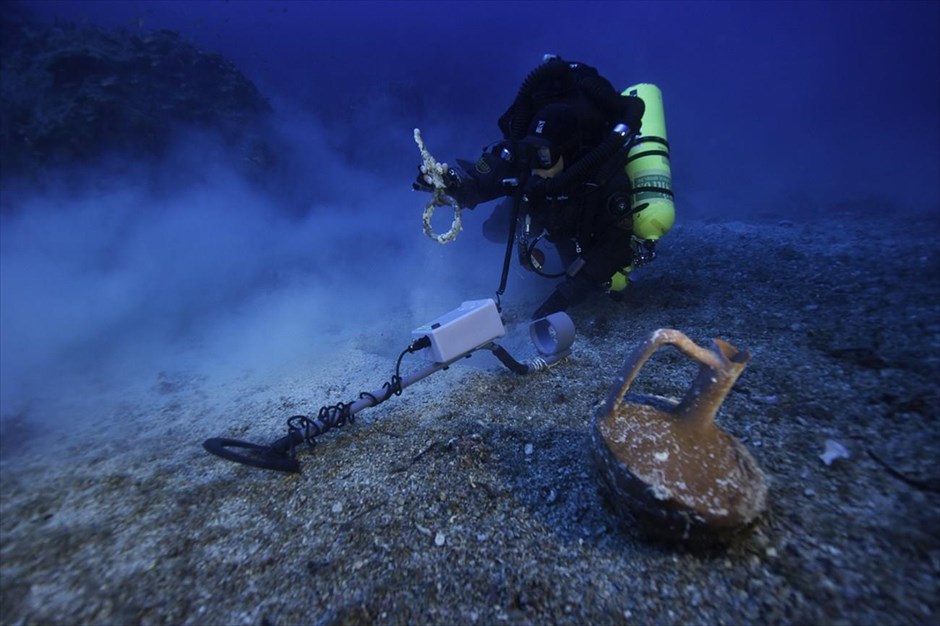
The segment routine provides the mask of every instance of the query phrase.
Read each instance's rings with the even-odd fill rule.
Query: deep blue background
[[[372,159],[371,168],[408,183],[415,167],[409,128],[448,128],[448,145],[432,141],[436,153],[472,158],[481,146],[497,136],[495,120],[511,100],[520,82],[547,51],[592,64],[619,86],[652,81],[663,88],[680,213],[703,215],[821,211],[834,203],[867,200],[893,208],[935,209],[940,201],[937,172],[940,168],[940,42],[940,2],[248,2],[226,1],[184,2],[81,2],[66,0],[26,3],[47,20],[62,19],[135,29],[170,28],[231,59],[269,95],[283,96],[334,128],[339,158]]]

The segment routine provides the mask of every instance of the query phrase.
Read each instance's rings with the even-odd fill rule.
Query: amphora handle
[[[705,404],[713,407],[708,419],[713,416],[721,402],[744,368],[750,357],[750,352],[739,350],[722,339],[714,339],[711,350],[696,344],[683,333],[674,329],[659,329],[650,334],[645,341],[636,347],[626,360],[618,376],[621,385],[613,384],[606,402],[614,410],[620,406],[633,381],[646,361],[662,346],[672,345],[701,365],[699,373],[676,412],[688,413],[693,409],[697,411]]]

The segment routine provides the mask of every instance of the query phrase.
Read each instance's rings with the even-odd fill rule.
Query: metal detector
[[[210,438],[202,444],[208,452],[228,460],[255,467],[287,472],[300,472],[300,464],[295,455],[298,444],[306,443],[312,446],[319,435],[353,420],[358,411],[376,406],[394,395],[400,395],[405,388],[481,350],[489,350],[508,368],[516,374],[524,375],[545,369],[568,356],[575,336],[574,324],[566,313],[558,312],[530,322],[530,337],[539,354],[524,362],[517,361],[494,341],[507,334],[494,299],[465,301],[456,309],[412,331],[412,343],[399,355],[393,378],[373,393],[362,392],[355,401],[321,407],[316,416],[297,415],[288,419],[288,434],[266,446],[228,438]],[[418,354],[431,363],[408,376],[400,376],[401,360],[407,354]]]

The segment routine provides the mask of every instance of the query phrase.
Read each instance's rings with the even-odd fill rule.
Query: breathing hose
[[[531,117],[535,113],[534,109],[533,92],[535,87],[547,81],[562,80],[573,81],[571,68],[568,63],[556,57],[551,59],[531,71],[520,87],[512,107],[512,118],[509,131],[509,139],[521,140],[526,134]]]
[[[628,133],[622,133],[617,130],[623,126],[617,126],[612,134],[558,176],[546,180],[544,189],[547,196],[555,196],[567,193],[585,181],[596,171],[606,163],[620,150],[632,141],[634,130],[630,128]]]
[[[621,96],[607,80],[597,75],[577,76],[572,69],[572,65],[558,57],[554,57],[531,71],[524,80],[511,107],[512,117],[507,130],[503,129],[508,139],[519,140],[525,138],[532,116],[536,113],[534,93],[536,88],[550,81],[559,81],[558,91],[568,91],[577,87],[600,109],[612,119],[622,119],[635,123],[642,119],[645,106],[641,98]]]

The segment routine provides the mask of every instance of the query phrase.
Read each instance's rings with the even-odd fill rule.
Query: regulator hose
[[[616,155],[616,153],[632,141],[634,129],[630,128],[630,133],[624,135],[615,131],[583,157],[579,159],[570,167],[554,178],[546,179],[544,188],[546,196],[558,196],[569,192],[585,181],[595,172]]]
[[[556,91],[564,93],[578,88],[610,119],[626,119],[634,130],[638,130],[645,108],[645,103],[638,97],[620,95],[608,80],[598,75],[576,76],[571,64],[556,56],[532,70],[524,80],[510,109],[511,119],[500,127],[507,139],[520,140],[526,136],[531,119],[536,112],[535,89],[551,81],[557,81]]]
[[[566,91],[578,88],[602,111],[612,119],[623,120],[629,127],[630,132],[627,136],[616,131],[558,176],[548,180],[545,187],[546,196],[555,196],[568,193],[584,182],[632,140],[639,128],[646,104],[638,97],[620,95],[606,79],[598,75],[576,76],[571,64],[556,56],[531,71],[521,85],[514,101],[507,114],[511,116],[507,125],[501,122],[500,126],[509,139],[519,141],[526,136],[531,119],[535,112],[535,90],[552,80],[561,83],[555,88],[559,91]]]
[[[637,130],[645,110],[645,104],[641,98],[634,96],[625,96],[617,92],[609,81],[599,76],[587,76],[579,81],[578,86],[592,102],[612,119],[626,120],[633,129]]]
[[[568,63],[556,57],[542,64],[530,72],[521,85],[511,108],[511,119],[508,130],[508,139],[521,140],[527,133],[530,121],[535,112],[533,93],[534,89],[548,81],[572,81],[571,87],[575,86],[572,80],[572,70]],[[507,129],[502,129],[505,134]]]

